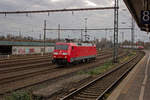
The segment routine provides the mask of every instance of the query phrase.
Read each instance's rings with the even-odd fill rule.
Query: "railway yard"
[[[106,69],[98,69],[100,70],[104,70],[104,73],[103,71],[99,73],[96,74],[92,71],[101,66],[106,65],[112,60],[112,51],[110,50],[99,51],[98,55],[97,56],[97,60],[86,63],[82,63],[73,65],[69,65],[61,67],[58,67],[58,66],[51,63],[51,55],[43,55],[45,56],[37,55],[21,57],[16,57],[8,59],[3,60],[2,58],[0,61],[0,92],[2,100],[6,97],[9,97],[12,92],[15,91],[24,91],[32,95],[33,100],[60,100],[58,99],[65,100],[81,100],[79,99],[86,100],[94,100],[97,98],[101,98],[105,97],[105,92],[109,92],[105,90],[110,90],[115,83],[118,83],[127,72],[143,57],[144,53],[142,52],[137,51],[125,50],[120,49],[119,52],[119,58],[121,58],[120,63],[116,65],[111,65],[116,67],[109,68],[105,70]]]
[[[0,68],[0,100],[149,100],[150,98],[150,19],[150,0],[0,0]]]

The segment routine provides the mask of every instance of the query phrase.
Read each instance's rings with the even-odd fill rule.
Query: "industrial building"
[[[0,55],[15,55],[30,54],[34,54],[43,53],[44,51],[44,43],[42,42],[22,42],[18,41],[20,42],[12,41],[0,41]],[[49,42],[45,43],[45,53],[49,53],[53,51],[55,44],[56,43],[47,43]]]

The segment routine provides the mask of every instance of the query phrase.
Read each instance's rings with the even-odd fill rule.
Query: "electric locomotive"
[[[53,52],[52,61],[52,63],[60,65],[71,64],[69,63],[84,62],[90,60],[95,60],[96,58],[97,53],[96,50],[96,46],[94,44],[88,43],[56,43],[55,48]]]

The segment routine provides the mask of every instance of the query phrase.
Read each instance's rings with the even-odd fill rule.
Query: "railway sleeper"
[[[82,92],[91,93],[93,93],[98,94],[102,92],[103,91],[105,90],[100,88],[98,89],[86,90]]]
[[[75,97],[70,99],[68,100],[85,100],[85,98],[77,97]],[[86,98],[86,100],[87,100],[87,99]]]
[[[80,93],[92,94],[90,93],[98,94],[98,90],[90,90],[92,91],[88,90],[84,90],[84,91]]]
[[[86,89],[86,91],[90,91],[97,90],[97,91],[101,89],[100,85],[99,87],[91,87]]]
[[[88,95],[79,94],[73,98],[76,100],[78,100],[78,98],[82,99],[83,100],[87,100],[87,99],[91,100],[95,100],[98,96]]]
[[[91,92],[93,91],[89,92],[81,92],[80,94],[91,96],[99,96],[99,93],[94,93],[97,91]]]
[[[95,95],[95,94],[91,92],[92,93],[88,94],[81,92],[83,93],[79,93],[77,96],[81,97],[90,98],[95,98],[99,95]]]

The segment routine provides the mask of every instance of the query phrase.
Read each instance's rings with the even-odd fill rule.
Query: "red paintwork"
[[[96,51],[96,46],[95,45],[93,46],[79,46],[74,43],[56,43],[56,45],[68,45],[68,50],[54,50],[53,55],[53,60],[55,57],[55,59],[59,58],[66,59],[68,60],[66,61],[70,63],[71,62],[71,58],[77,58],[91,56],[96,56],[97,52]],[[66,53],[69,55],[62,55],[62,53]],[[55,55],[54,53],[54,51],[56,54],[56,52],[59,54]]]
[[[144,47],[142,46],[138,46],[138,49],[144,49]]]

